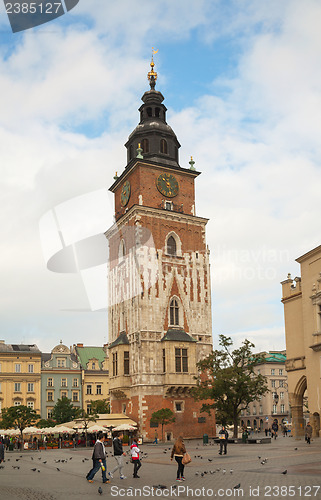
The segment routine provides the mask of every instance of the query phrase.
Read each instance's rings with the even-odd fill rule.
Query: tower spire
[[[158,48],[156,51],[152,46],[152,56],[150,65],[151,69],[148,73],[148,78],[151,89],[152,90],[156,89],[155,88],[157,77],[157,72],[154,71],[155,64],[153,58],[153,56],[158,52]]]

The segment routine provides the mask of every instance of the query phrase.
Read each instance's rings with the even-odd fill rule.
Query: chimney
[[[77,343],[77,347],[84,347],[83,343]]]

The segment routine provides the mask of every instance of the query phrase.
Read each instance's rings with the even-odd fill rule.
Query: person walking
[[[117,466],[112,470],[108,473],[109,477],[113,478],[113,475],[118,469],[120,474],[120,479],[126,479],[126,476],[124,476],[123,471],[123,458],[126,454],[123,450],[122,440],[123,438],[123,433],[120,433],[114,437],[113,442],[114,457],[117,463]]]
[[[107,479],[106,472],[106,453],[104,444],[105,440],[105,436],[103,433],[99,433],[98,438],[94,446],[92,457],[93,461],[93,466],[91,470],[87,473],[86,479],[91,483],[93,482],[93,478],[100,468],[102,472],[102,479],[103,483],[107,483],[111,482]]]
[[[277,421],[275,420],[272,425],[272,429],[273,433],[272,438],[274,435],[274,439],[278,438],[277,437],[278,429],[279,427]]]
[[[138,447],[136,439],[133,439],[133,442],[130,448],[131,450],[131,457],[134,464],[133,478],[139,478],[138,474],[137,473],[141,466],[142,465],[140,460],[139,457],[140,450]]]
[[[308,422],[305,428],[305,437],[307,444],[311,444],[312,430],[313,430],[311,425],[310,422]]]
[[[158,444],[158,433],[156,429],[155,432],[155,437],[154,435],[155,438],[153,442],[153,444]]]
[[[223,454],[227,454],[227,448],[228,436],[228,432],[225,427],[226,426],[222,426],[222,428],[219,432],[220,448],[219,455],[222,455],[223,448],[224,450]]]
[[[171,458],[170,460],[172,461],[174,456],[178,465],[177,472],[177,476],[176,480],[179,481],[185,480],[184,473],[184,465],[182,462],[184,455],[186,452],[185,444],[184,444],[182,435],[181,437],[180,435],[176,441],[175,441],[171,454]]]
[[[0,463],[4,461],[4,457],[5,449],[4,443],[1,437],[0,438]]]

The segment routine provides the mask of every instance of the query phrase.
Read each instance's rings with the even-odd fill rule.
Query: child
[[[132,444],[131,447],[131,454],[132,460],[134,464],[133,478],[137,478],[141,477],[137,475],[137,473],[141,466],[142,465],[139,459],[139,455],[140,449],[138,448],[136,439],[134,439]]]

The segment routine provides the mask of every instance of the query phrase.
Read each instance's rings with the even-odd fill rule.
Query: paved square
[[[227,456],[218,456],[218,445],[211,443],[205,446],[199,441],[186,441],[186,447],[192,458],[192,463],[185,468],[185,482],[176,482],[176,462],[170,462],[170,452],[172,445],[142,445],[143,465],[139,472],[140,479],[132,479],[133,465],[129,463],[129,459],[125,459],[126,480],[121,480],[117,472],[109,484],[102,484],[101,472],[97,473],[92,484],[86,481],[85,476],[91,466],[92,449],[10,452],[6,453],[4,468],[0,470],[0,498],[4,500],[65,500],[92,499],[100,497],[111,498],[242,498],[314,498],[321,499],[321,439],[314,439],[309,447],[303,440],[297,441],[292,438],[279,437],[270,444],[229,444]],[[108,448],[107,469],[115,467],[115,460]],[[151,486],[166,486],[153,490]],[[99,485],[103,490],[101,496],[98,491]],[[267,458],[266,464],[260,464]],[[239,489],[233,489],[239,484]]]

